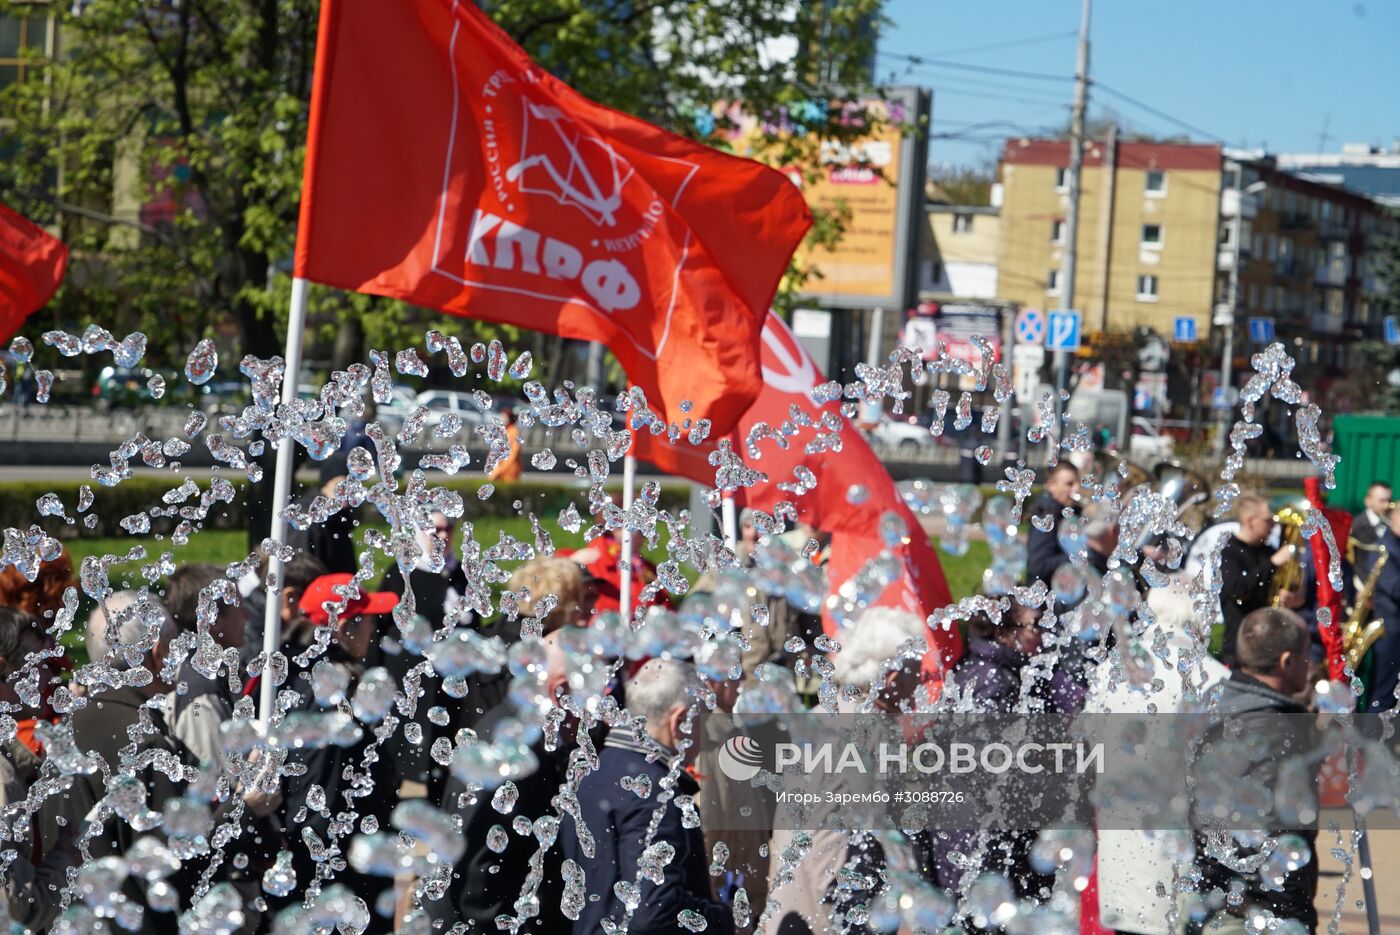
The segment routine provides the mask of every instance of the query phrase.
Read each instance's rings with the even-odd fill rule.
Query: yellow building
[[[1000,166],[1002,193],[998,293],[1024,307],[1044,309],[1071,307],[1082,312],[1084,332],[1127,333],[1143,325],[1170,336],[1176,317],[1195,317],[1199,336],[1207,335],[1216,298],[1217,246],[1221,207],[1222,152],[1217,145],[1093,142],[1087,145],[1083,158],[1075,296],[1063,296],[1061,285],[1068,197],[1066,178],[1069,148],[1066,140],[1008,140]]]
[[[999,208],[992,206],[965,206],[930,202],[925,209],[925,229],[920,239],[920,258],[918,288],[920,298],[938,298],[951,297],[993,299],[998,297],[998,268],[1001,238]]]

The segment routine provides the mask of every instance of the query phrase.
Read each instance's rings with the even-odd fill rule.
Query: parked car
[[[904,455],[911,455],[931,450],[941,444],[949,444],[950,438],[933,436],[930,430],[932,419],[932,410],[926,410],[915,415],[892,416],[886,413],[867,433],[871,442]]]
[[[1130,430],[1129,456],[1134,461],[1148,465],[1172,457],[1175,441],[1169,434],[1159,433],[1154,423],[1145,417],[1138,416],[1131,419]]]
[[[423,406],[429,411],[424,424],[426,432],[435,429],[445,415],[452,414],[458,416],[461,420],[465,431],[469,431],[475,426],[485,422],[485,413],[471,393],[446,390],[427,390],[417,396],[414,407]]]
[[[392,390],[392,397],[389,403],[376,404],[374,420],[379,422],[389,434],[396,434],[401,428],[403,423],[416,408],[418,393],[409,387],[395,385]]]

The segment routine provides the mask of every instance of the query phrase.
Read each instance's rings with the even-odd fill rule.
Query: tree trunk
[[[332,370],[344,370],[351,364],[364,359],[364,331],[362,322],[358,315],[352,313],[342,320],[337,330],[332,352]]]

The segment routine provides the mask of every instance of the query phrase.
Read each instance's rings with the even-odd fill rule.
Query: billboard
[[[788,165],[789,176],[802,187],[805,200],[814,211],[836,211],[843,206],[850,213],[841,240],[833,250],[803,246],[796,255],[800,265],[814,268],[815,275],[806,283],[803,294],[809,302],[831,309],[907,309],[914,301],[914,269],[927,154],[926,132],[901,133],[901,124],[927,128],[930,109],[930,92],[918,87],[884,88],[883,97],[863,98],[850,104],[851,112],[871,116],[882,126],[868,135],[848,141],[825,140],[820,146],[818,177]],[[738,117],[739,128],[730,138],[737,151],[745,153],[744,137],[756,131],[753,121]],[[729,110],[730,119],[735,121],[737,108]]]
[[[925,302],[919,304],[910,314],[901,336],[901,346],[914,350],[922,350],[925,360],[938,360],[941,351],[951,358],[965,361],[975,366],[983,364],[983,356],[974,339],[980,339],[989,345],[996,360],[1002,357],[1002,324],[1014,315],[1014,309],[1006,306]]]

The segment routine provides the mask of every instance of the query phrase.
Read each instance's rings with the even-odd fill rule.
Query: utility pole
[[[1233,261],[1230,275],[1228,300],[1224,307],[1216,309],[1216,321],[1224,328],[1220,383],[1224,403],[1218,410],[1218,423],[1215,450],[1217,455],[1223,455],[1226,447],[1233,407],[1231,396],[1232,369],[1236,321],[1239,305],[1242,224],[1245,194],[1243,182],[1243,163],[1236,159],[1234,163],[1235,212],[1231,224],[1231,232]]]
[[[1081,179],[1085,114],[1088,93],[1089,47],[1088,35],[1091,11],[1091,0],[1083,0],[1076,67],[1074,100],[1072,109],[1067,180],[1069,202],[1065,230],[1066,243],[1061,274],[1061,308],[1074,309],[1078,220],[1081,191]],[[1062,432],[1063,392],[1068,382],[1068,356],[1066,351],[1056,350],[1054,356],[1055,380],[1056,392],[1054,400],[1055,423],[1054,430],[1058,438]]]

